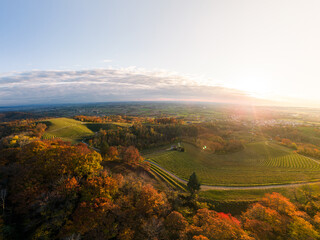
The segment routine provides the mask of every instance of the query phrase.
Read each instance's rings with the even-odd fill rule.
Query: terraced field
[[[44,139],[48,139],[59,138],[65,141],[70,141],[73,143],[79,142],[84,138],[93,134],[93,131],[92,131],[84,124],[82,122],[67,118],[56,118],[54,119],[50,119],[44,122],[48,125],[48,128],[43,136]]]
[[[187,152],[167,151],[159,151],[145,155],[146,158],[158,164],[183,179],[187,180],[194,170],[204,184],[211,185],[246,186],[267,185],[306,182],[320,180],[320,164],[316,161],[307,157],[302,156],[295,153],[291,150],[275,144],[265,142],[249,143],[243,151],[235,153],[223,155],[219,155],[205,152],[190,144],[186,143],[184,145]]]

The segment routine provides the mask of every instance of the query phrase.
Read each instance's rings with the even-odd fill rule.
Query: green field
[[[205,152],[191,144],[183,143],[187,152],[169,151],[157,151],[153,153],[145,155],[145,157],[157,163],[161,166],[180,177],[187,180],[191,174],[195,171],[203,184],[212,185],[246,186],[261,185],[266,185],[294,183],[320,180],[320,164],[309,158],[296,154],[292,150],[276,144],[265,142],[252,143],[247,144],[244,150],[236,153],[221,155]]]
[[[71,141],[72,143],[76,143],[81,141],[84,138],[88,136],[93,135],[94,132],[87,127],[86,125],[79,121],[73,119],[65,118],[56,118],[54,119],[50,119],[44,122],[46,123],[48,127],[44,135],[43,136],[44,139],[50,139],[57,138],[61,139],[65,141]]]

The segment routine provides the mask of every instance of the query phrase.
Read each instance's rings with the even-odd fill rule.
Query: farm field
[[[76,143],[81,141],[84,138],[93,134],[94,132],[88,128],[85,124],[83,124],[79,121],[73,119],[65,118],[56,118],[54,119],[50,119],[45,122],[48,126],[47,130],[43,136],[44,139],[48,139],[59,138],[65,141],[71,141],[72,143]]]
[[[219,155],[203,151],[191,144],[184,143],[186,152],[170,151],[158,151],[144,156],[154,162],[183,179],[188,180],[192,172],[196,172],[202,183],[208,185],[244,186],[269,185],[315,181],[320,179],[320,164],[316,161],[306,157],[297,154],[289,149],[279,145],[267,142],[248,143],[244,150],[239,152],[223,155]]]

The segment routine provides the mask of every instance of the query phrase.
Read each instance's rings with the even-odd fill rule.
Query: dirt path
[[[260,189],[270,189],[274,188],[291,187],[303,186],[304,185],[320,183],[320,181],[316,181],[314,182],[308,182],[296,183],[286,184],[270,185],[250,186],[225,186],[205,185],[201,185],[201,189],[202,191],[211,190],[241,190]],[[144,160],[147,162],[156,166],[169,175],[175,179],[185,184],[187,184],[187,181],[177,176],[165,169],[159,165],[155,163],[148,160]]]

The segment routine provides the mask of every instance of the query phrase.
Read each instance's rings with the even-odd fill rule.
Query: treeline
[[[31,118],[36,119],[42,117],[38,114],[36,114],[28,112],[21,112],[12,111],[8,112],[4,112],[0,113],[0,122],[9,122],[18,120],[31,119]]]
[[[230,129],[225,126],[223,128],[212,124],[203,124],[161,124],[157,125],[141,124],[135,124],[130,127],[105,130],[101,130],[88,142],[93,146],[99,148],[106,143],[109,146],[129,146],[133,145],[140,150],[146,149],[172,143],[176,141],[186,141],[196,145],[200,148],[209,151],[221,154],[239,151],[243,149],[245,141],[237,139],[235,137],[236,130],[230,126]]]
[[[261,128],[261,131],[267,135],[272,137],[273,138],[290,139],[292,142],[303,143],[311,144],[320,146],[320,130],[316,128],[312,128],[307,126],[303,127],[304,126],[288,126],[279,125],[275,126],[267,126],[263,128]],[[301,130],[304,128],[310,128],[310,133],[306,133],[306,131]],[[313,136],[312,132],[313,133],[318,133],[318,137]]]
[[[0,138],[8,136],[15,133],[15,134],[18,133],[31,131],[35,126],[36,125],[34,120],[30,120],[28,119],[26,120],[17,120],[9,122],[6,122],[0,123]]]
[[[157,118],[151,119],[154,121],[151,123],[160,124],[182,124],[183,122],[183,120],[172,117],[163,117],[159,118]]]
[[[320,223],[320,197],[307,194],[304,200],[299,204],[295,205],[286,198],[277,193],[268,194],[258,202],[253,204],[239,216],[235,217],[228,214],[216,212],[213,206],[203,202],[198,202],[196,197],[190,197],[183,194],[172,193],[168,194],[157,190],[151,185],[142,181],[136,176],[116,174],[103,168],[103,158],[84,144],[73,145],[60,141],[40,141],[36,140],[22,147],[10,148],[11,156],[1,165],[1,179],[0,200],[2,204],[2,212],[0,226],[2,239],[119,239],[123,240],[138,239],[186,240],[231,239],[247,240],[260,239],[319,239]],[[125,164],[132,163],[143,164],[136,150],[132,147],[127,147],[119,154],[116,161]]]
[[[184,120],[171,117],[161,117],[157,118],[143,117],[115,115],[103,116],[88,116],[80,115],[78,116],[74,116],[74,119],[77,120],[84,122],[105,123],[115,122],[122,123],[133,123],[131,124],[138,123],[161,124],[182,124]]]
[[[17,120],[12,122],[4,123],[0,123],[0,149],[3,147],[8,147],[9,145],[13,145],[17,144],[19,145],[23,145],[29,142],[28,139],[33,138],[40,138],[43,134],[47,127],[44,123],[40,123],[34,120]]]
[[[308,128],[307,126],[303,127],[283,126],[269,126],[262,129],[263,133],[264,132],[284,146],[291,148],[300,154],[320,159],[320,130],[316,128],[307,129],[311,132],[309,134],[301,130],[301,128]],[[315,137],[317,133],[319,137]]]
[[[196,145],[201,148],[212,152],[221,154],[226,153],[230,153],[239,151],[244,149],[244,141],[233,139],[227,140],[213,134],[206,133],[199,136],[196,140]]]
[[[91,116],[77,115],[79,116],[74,116],[74,119],[80,121],[85,122],[104,123],[114,122],[123,123],[141,122],[145,121],[145,118],[141,117],[126,116],[118,115],[100,116]]]
[[[129,146],[133,145],[140,150],[155,147],[161,145],[168,144],[173,142],[180,138],[187,137],[197,138],[197,127],[190,125],[180,125],[176,124],[160,125],[153,126],[141,124],[135,124],[131,127],[125,128],[119,128],[115,130],[101,130],[97,133],[95,137],[89,141],[92,145],[99,148],[102,145],[106,143],[110,146]]]
[[[198,137],[196,138],[194,143],[200,148],[216,153],[222,154],[236,152],[244,149],[245,140],[241,139],[238,139],[237,135],[242,135],[238,133],[240,133],[247,130],[242,124],[230,121],[223,121],[225,122],[213,123],[203,123],[197,124],[198,133]]]
[[[293,149],[298,153],[304,155],[320,159],[320,147],[312,144],[304,143],[299,143],[294,142],[289,139],[285,138],[282,139],[278,137],[274,138],[283,145]]]

